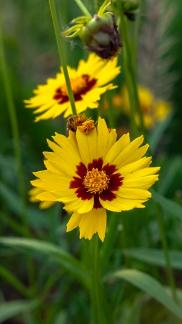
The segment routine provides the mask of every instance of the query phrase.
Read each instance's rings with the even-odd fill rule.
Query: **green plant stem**
[[[107,323],[105,315],[103,301],[102,282],[101,276],[100,259],[100,254],[98,250],[98,237],[93,237],[90,243],[91,252],[90,256],[91,260],[91,282],[90,289],[92,306],[93,316],[93,323],[96,324],[105,324]]]
[[[105,240],[103,244],[102,251],[102,268],[105,269],[106,269],[112,252],[113,247],[117,237],[118,231],[117,232],[118,220],[118,216],[114,213],[110,212],[112,213],[109,213],[110,220],[108,228],[108,232],[106,236]]]
[[[0,70],[4,87],[7,104],[10,121],[11,125],[11,129],[13,138],[14,153],[16,161],[18,174],[18,179],[19,193],[21,198],[22,206],[22,214],[24,217],[25,211],[25,186],[24,175],[22,158],[21,151],[20,137],[19,134],[18,124],[14,102],[11,88],[10,83],[8,67],[7,65],[5,53],[3,39],[3,34],[1,28],[1,21],[0,24]]]
[[[65,79],[66,85],[67,90],[69,99],[70,102],[73,115],[75,115],[77,114],[76,109],[74,97],[68,72],[66,61],[65,53],[64,40],[62,35],[60,32],[56,8],[54,0],[49,0],[50,13],[51,13],[52,20],[55,34],[57,43],[59,57],[61,62]]]
[[[138,132],[136,122],[136,117],[138,114],[139,118],[140,126],[142,132],[144,132],[144,128],[143,117],[140,107],[136,78],[136,73],[134,56],[132,52],[132,48],[131,43],[129,38],[127,17],[125,17],[121,7],[120,8],[120,34],[122,35],[123,41],[124,63],[126,80],[127,84],[129,98],[131,113],[131,127],[133,131],[133,135],[136,136]]]
[[[74,0],[75,2],[78,6],[84,15],[92,17],[91,16],[91,15],[87,8],[86,7],[81,0]]]
[[[176,288],[174,276],[171,264],[170,255],[169,256],[168,246],[165,233],[165,226],[163,217],[162,212],[160,207],[158,205],[157,215],[157,219],[160,235],[160,237],[163,249],[165,259],[166,263],[166,270],[169,283],[169,284],[171,288],[171,292],[175,302],[178,302],[176,291]]]

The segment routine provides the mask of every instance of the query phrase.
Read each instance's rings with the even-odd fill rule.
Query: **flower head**
[[[108,90],[115,88],[115,86],[110,82],[120,73],[120,69],[117,65],[117,58],[106,62],[100,59],[95,54],[90,54],[86,61],[82,60],[80,61],[77,69],[75,69],[68,67],[71,85],[78,114],[84,111],[88,108],[97,108],[101,95]],[[72,113],[68,95],[64,77],[61,69],[61,72],[57,74],[55,78],[48,79],[47,83],[43,85],[39,85],[35,91],[34,89],[34,96],[30,99],[25,101],[26,107],[34,109],[34,113],[36,114],[36,121],[44,119],[56,118],[59,115],[64,113],[65,117],[69,117]]]
[[[48,196],[47,193],[51,193],[50,201],[64,202],[66,211],[72,215],[67,225],[67,231],[71,231],[78,226],[80,230],[80,238],[84,238],[91,239],[96,232],[102,241],[104,240],[106,228],[106,210],[117,212],[146,207],[143,204],[151,197],[151,193],[147,190],[158,180],[158,167],[150,167],[152,159],[144,156],[148,148],[148,144],[141,146],[144,140],[142,135],[131,142],[128,133],[123,135],[119,140],[116,140],[116,131],[108,128],[104,119],[99,118],[97,127],[87,134],[81,131],[78,127],[75,134],[75,132],[70,131],[68,137],[56,133],[53,137],[54,141],[48,141],[48,144],[52,151],[44,153],[46,159],[45,162],[46,169],[35,173],[37,179],[32,181],[32,185],[43,191],[36,198],[42,201],[47,200]]]
[[[98,11],[93,17],[89,16],[84,16],[78,17],[72,20],[73,26],[65,31],[64,34],[67,37],[72,38],[76,36],[79,36],[86,46],[88,50],[95,53],[99,56],[104,59],[109,59],[116,55],[121,45],[120,40],[118,29],[116,24],[115,17],[113,13],[107,10],[111,4],[111,0],[105,0],[100,7]]]
[[[151,90],[142,86],[138,86],[138,90],[140,105],[141,110],[143,114],[145,127],[150,128],[154,127],[157,123],[162,121],[167,118],[171,110],[171,105],[167,102],[166,101],[157,99],[151,91]],[[113,105],[114,107],[123,108],[123,109],[129,116],[130,112],[130,107],[129,103],[128,92],[126,88],[124,88],[121,93],[122,94],[115,95],[113,98]],[[136,116],[136,122],[138,122],[138,116]]]
[[[88,50],[95,53],[99,56],[104,59],[107,59],[112,57],[116,55],[121,45],[118,31],[114,15],[110,13],[105,13],[103,16],[95,15],[87,24],[82,30],[80,33],[80,36],[83,41],[87,47]]]

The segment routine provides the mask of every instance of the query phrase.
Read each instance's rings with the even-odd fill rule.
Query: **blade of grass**
[[[0,277],[1,277],[5,280],[12,286],[21,294],[26,297],[30,297],[30,294],[27,287],[24,286],[21,281],[18,280],[14,274],[4,267],[5,266],[0,265]]]
[[[22,206],[21,212],[24,219],[26,215],[25,210],[25,187],[24,174],[22,158],[19,132],[17,116],[13,98],[12,91],[10,84],[10,81],[8,67],[6,60],[3,38],[3,33],[1,25],[1,20],[0,22],[0,70],[4,87],[5,94],[6,98],[8,111],[11,125],[11,128],[13,139],[14,152],[17,165],[18,175],[18,180],[19,192],[21,199]]]
[[[132,249],[127,249],[123,251],[124,254],[138,260],[157,266],[165,267],[165,262],[164,255],[162,250],[154,249],[135,248],[137,249],[130,248]],[[182,270],[182,252],[178,251],[169,251],[171,262],[172,267],[176,269]]]
[[[164,287],[155,279],[149,275],[140,271],[133,269],[123,269],[125,270],[120,270],[113,273],[109,275],[105,278],[105,280],[110,281],[112,281],[116,279],[121,279],[126,281],[145,292],[146,293],[164,306],[174,314],[178,317],[182,319],[182,308],[174,302],[174,301],[171,297],[166,291],[165,287]]]
[[[55,245],[48,242],[32,239],[16,238],[12,237],[6,238],[8,237],[1,237],[0,240],[0,244],[5,245],[11,248],[22,248],[31,250],[37,252],[41,254],[44,254],[54,259],[59,263],[68,271],[74,276],[78,278],[81,282],[88,286],[88,279],[89,279],[88,275],[83,267],[80,262],[73,257],[67,252],[60,247]]]
[[[170,123],[173,117],[173,116],[172,112],[164,121],[159,123],[155,128],[148,140],[150,145],[150,148],[153,154],[155,152],[161,139],[163,135]]]
[[[182,221],[182,206],[171,200],[163,196],[156,192],[152,191],[152,196],[154,201],[160,205],[162,209],[167,213],[165,214],[170,214],[175,217]]]
[[[13,318],[23,313],[29,312],[33,310],[34,308],[38,306],[38,301],[31,301],[17,300],[18,301],[7,302],[1,303],[0,308],[0,323],[4,323],[4,322]]]

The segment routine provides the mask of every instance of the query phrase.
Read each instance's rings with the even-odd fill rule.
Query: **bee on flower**
[[[36,197],[39,201],[62,202],[66,211],[71,215],[67,225],[68,232],[78,227],[80,231],[80,238],[91,239],[96,232],[102,241],[105,237],[107,217],[106,211],[120,212],[137,208],[145,208],[144,203],[151,197],[151,193],[147,190],[158,180],[159,167],[151,167],[152,158],[145,156],[149,146],[148,144],[142,145],[144,140],[143,135],[131,141],[128,133],[123,135],[117,140],[116,129],[109,129],[104,119],[99,118],[97,126],[90,122],[90,127],[85,133],[83,125],[79,125],[75,130],[69,130],[69,134],[67,137],[57,133],[53,137],[53,141],[48,140],[48,144],[52,152],[44,152],[45,162],[45,170],[34,173],[36,179],[32,181],[32,186],[40,190]]]

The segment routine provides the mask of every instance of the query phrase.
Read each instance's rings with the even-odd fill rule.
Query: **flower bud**
[[[118,31],[115,20],[114,15],[108,12],[101,15],[103,16],[96,15],[85,25],[80,34],[80,36],[83,41],[86,45],[89,51],[96,53],[100,57],[105,59],[110,58],[116,54],[121,45]]]

